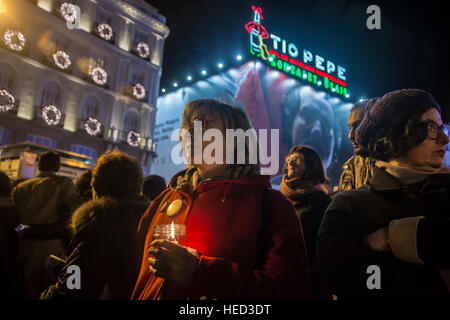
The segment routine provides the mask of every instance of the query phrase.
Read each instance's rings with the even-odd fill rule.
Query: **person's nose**
[[[440,142],[445,145],[447,145],[450,141],[449,137],[444,133],[443,133],[439,136],[441,136]]]
[[[348,135],[348,139],[352,141],[353,140],[355,136],[355,132],[354,128],[351,128]]]

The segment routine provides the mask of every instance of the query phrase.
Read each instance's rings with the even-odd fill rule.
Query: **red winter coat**
[[[307,272],[307,263],[301,226],[293,206],[279,191],[270,190],[270,223],[269,227],[270,239],[264,267],[255,270],[256,248],[256,241],[260,228],[261,217],[262,195],[264,189],[270,187],[269,176],[250,176],[233,180],[203,181],[196,187],[194,196],[168,188],[152,203],[142,218],[138,230],[145,239],[145,245],[140,273],[131,299],[147,300],[156,299],[163,284],[162,299],[247,299],[298,299],[310,297],[310,287]],[[174,285],[150,273],[148,262],[148,249],[151,242],[155,225],[172,223],[186,224],[187,246],[198,250],[201,256],[190,288],[186,289]],[[177,215],[168,217],[162,209],[176,199],[183,199],[183,207]]]

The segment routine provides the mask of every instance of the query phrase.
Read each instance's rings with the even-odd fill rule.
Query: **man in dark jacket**
[[[373,176],[368,184],[356,190],[343,191],[335,196],[325,214],[320,227],[317,240],[317,251],[319,267],[329,286],[339,299],[378,298],[384,299],[401,298],[441,298],[449,296],[448,289],[438,268],[449,268],[448,255],[450,248],[448,224],[450,217],[450,179],[446,169],[442,167],[445,153],[445,146],[450,140],[442,126],[439,106],[430,94],[422,90],[409,89],[391,92],[379,100],[367,114],[357,131],[357,141],[370,150],[377,161]],[[419,223],[418,232],[411,234],[411,228],[397,221],[404,219]],[[414,235],[418,236],[415,242],[408,240]],[[421,219],[426,223],[420,227]]]
[[[91,183],[93,189],[94,199],[81,206],[73,215],[71,221],[71,229],[73,237],[70,247],[70,253],[59,274],[57,283],[51,286],[41,294],[41,299],[129,299],[139,270],[142,255],[143,239],[137,237],[136,232],[141,216],[147,208],[147,201],[139,196],[139,192],[142,179],[142,172],[139,164],[135,159],[120,152],[114,152],[100,157],[96,167],[93,172]],[[72,270],[73,266],[78,267],[80,286],[76,286],[75,278],[71,278],[78,270]]]
[[[23,239],[23,255],[24,281],[28,297],[37,300],[41,291],[51,283],[51,279],[47,277],[47,273],[44,268],[44,263],[49,255],[53,254],[65,258],[67,239],[67,225],[69,217],[78,207],[81,203],[81,199],[71,179],[56,174],[60,168],[60,156],[57,152],[48,151],[40,154],[38,164],[39,173],[33,178],[25,181],[15,186],[11,193],[17,211],[21,222],[24,226],[21,235]]]

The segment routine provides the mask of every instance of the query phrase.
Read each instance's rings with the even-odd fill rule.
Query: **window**
[[[135,30],[134,39],[134,43],[136,44],[140,42],[143,42],[149,44],[149,40],[148,35],[144,32],[143,32],[138,29]]]
[[[97,154],[96,150],[93,149],[82,145],[78,145],[72,144],[70,148],[70,151],[76,153],[88,156],[95,158],[97,158]]]
[[[8,129],[0,127],[0,145],[7,145],[9,141],[10,131]]]
[[[111,25],[111,21],[112,19],[110,14],[109,14],[104,10],[98,7],[97,6],[96,17],[96,24],[105,23]]]
[[[125,115],[123,129],[124,127],[123,131],[126,133],[131,130],[137,131],[138,120],[138,116],[136,112],[132,110],[128,110]]]
[[[91,95],[90,95],[85,99],[82,117],[83,120],[88,118],[89,117],[97,118],[99,113],[99,104],[98,100],[95,96]]]
[[[56,33],[57,32],[52,31],[51,40],[52,45],[54,45],[53,49],[56,51],[58,50],[67,51],[68,45],[68,40],[64,37],[63,36]]]
[[[59,108],[60,95],[60,91],[59,87],[54,81],[46,83],[41,92],[40,105],[42,107],[52,104]]]
[[[145,74],[143,73],[133,72],[131,82],[131,84],[135,84],[137,83],[144,84]]]
[[[56,148],[56,142],[53,140],[52,139],[36,135],[27,135],[26,137],[26,141],[28,141],[32,143],[48,147],[55,148]]]
[[[106,61],[106,57],[102,56],[99,54],[92,54],[89,65],[89,71],[90,73],[92,69],[98,66],[106,70],[107,72]]]
[[[11,92],[12,88],[13,88],[13,84],[15,77],[14,71],[13,70],[8,64],[4,63],[0,63],[0,89],[6,89]]]

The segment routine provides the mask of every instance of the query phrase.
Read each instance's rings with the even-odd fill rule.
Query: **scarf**
[[[378,167],[384,169],[388,173],[395,177],[402,186],[410,185],[421,182],[427,179],[430,175],[437,174],[441,174],[450,173],[450,168],[442,167],[434,171],[429,172],[396,165],[379,160],[377,160],[375,164]]]
[[[284,175],[280,187],[280,192],[294,202],[301,196],[309,194],[319,190],[322,190],[322,186],[316,181],[306,181],[308,182],[303,181],[301,177],[288,178],[287,175]]]
[[[234,179],[243,178],[252,175],[259,175],[260,173],[259,167],[250,165],[248,166],[223,166],[211,169],[201,175],[199,171],[196,167],[192,166],[187,169],[180,172],[174,176],[169,184],[174,190],[181,190],[187,193],[192,194],[195,190],[195,189],[201,181],[233,180]]]

